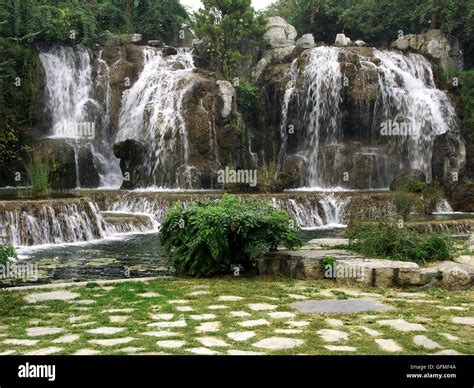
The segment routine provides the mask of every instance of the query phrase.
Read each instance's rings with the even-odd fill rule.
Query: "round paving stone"
[[[390,352],[399,352],[403,351],[403,348],[395,341],[391,339],[382,339],[378,338],[380,339],[375,339],[375,341],[383,351]]]
[[[277,308],[278,306],[270,304],[264,303],[256,303],[254,304],[250,304],[248,305],[251,310],[256,311],[262,311],[273,310]]]
[[[126,337],[124,338],[104,339],[100,339],[90,340],[88,341],[89,343],[107,347],[125,344],[135,340],[135,338],[131,337]]]
[[[231,311],[230,314],[231,316],[236,317],[246,317],[251,316],[251,314],[247,312],[243,311]]]
[[[215,332],[219,331],[221,327],[221,323],[216,321],[217,322],[206,322],[202,323],[197,327],[196,328],[196,332],[201,333],[211,332]]]
[[[151,323],[146,326],[153,327],[169,328],[182,327],[186,327],[187,325],[187,323],[183,320],[179,320],[181,321],[173,321],[155,322]]]
[[[290,312],[271,312],[267,314],[274,319],[279,319],[294,318],[295,316],[295,314]]]
[[[244,341],[255,336],[256,334],[255,332],[251,331],[244,331],[242,332],[235,332],[227,333],[227,336],[232,339],[236,341]]]
[[[290,305],[292,307],[303,313],[352,313],[368,311],[386,311],[394,309],[392,306],[387,306],[377,301],[361,299],[349,299],[347,300],[333,299],[327,300],[312,300],[294,303]]]
[[[322,329],[317,332],[321,336],[324,341],[329,342],[334,342],[343,341],[347,340],[349,336],[348,333],[337,330],[329,329]]]
[[[228,347],[229,345],[224,341],[216,337],[203,337],[199,338],[196,338],[196,340],[206,347]]]
[[[124,328],[110,327],[98,327],[100,328],[91,329],[86,331],[86,332],[91,334],[106,335],[112,335],[116,334],[125,330]]]
[[[239,301],[244,299],[243,297],[237,296],[233,296],[225,295],[223,296],[219,296],[218,299],[220,301]]]
[[[164,321],[171,320],[174,316],[174,314],[163,313],[161,314],[152,314],[151,317],[152,319],[157,320]]]
[[[179,336],[182,334],[180,333],[168,331],[149,331],[147,332],[143,332],[142,335],[150,336],[154,337],[158,337],[162,338]]]
[[[220,352],[216,351],[203,347],[197,347],[199,348],[195,348],[187,349],[188,352],[198,355],[217,355],[221,354]]]
[[[214,319],[217,317],[213,314],[200,314],[196,315],[190,315],[189,317],[194,320],[209,320]]]
[[[423,335],[418,335],[413,338],[413,340],[416,345],[421,346],[426,349],[431,350],[435,349],[440,347],[440,345],[436,342]]]
[[[70,335],[66,335],[58,338],[52,341],[53,343],[62,344],[72,343],[76,341],[80,338],[80,336],[76,334],[72,334]]]
[[[263,319],[260,319],[256,320],[251,320],[240,322],[239,323],[240,326],[245,327],[253,327],[267,325],[271,324],[267,321],[268,320]]]
[[[349,352],[356,352],[357,350],[355,347],[347,346],[326,345],[325,345],[324,347],[328,350],[332,351]]]
[[[64,328],[44,327],[33,327],[35,328],[30,328],[26,329],[26,332],[27,336],[32,337],[42,336],[49,335],[53,335],[61,333],[65,331],[65,329]]]
[[[419,331],[426,331],[426,328],[421,324],[408,322],[402,319],[396,319],[392,320],[383,320],[377,321],[378,324],[386,326],[389,326],[397,330],[402,332]]]
[[[265,355],[265,353],[259,352],[246,351],[238,350],[228,350],[227,353],[229,355],[238,356],[242,356],[259,355]]]
[[[468,317],[453,317],[452,320],[453,323],[465,325],[474,325],[474,318]]]
[[[185,341],[173,340],[169,340],[165,341],[159,341],[158,340],[157,345],[164,348],[178,348],[182,347],[185,343]]]
[[[24,355],[29,356],[40,356],[51,355],[59,352],[63,349],[62,348],[51,346],[53,347],[49,347],[41,349],[40,349],[25,353]]]

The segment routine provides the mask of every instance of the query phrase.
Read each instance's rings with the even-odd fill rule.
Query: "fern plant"
[[[302,244],[295,228],[291,227],[292,223],[286,212],[277,210],[264,201],[253,198],[242,198],[226,194],[220,200],[199,200],[186,208],[177,202],[169,211],[160,229],[160,240],[165,250],[173,262],[175,268],[179,273],[198,277],[207,276],[217,273],[231,270],[235,266],[240,266],[246,270],[257,267],[258,262],[265,253],[276,250],[278,245],[283,245],[290,249],[298,249]]]

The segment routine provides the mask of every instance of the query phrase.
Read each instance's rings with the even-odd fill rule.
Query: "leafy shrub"
[[[251,83],[241,81],[237,87],[237,103],[239,110],[243,112],[252,117],[256,115],[258,111],[258,105],[261,93],[261,89],[257,86]]]
[[[432,186],[426,185],[422,192],[420,200],[420,205],[421,209],[424,214],[431,214],[436,211],[437,207],[443,199],[443,192],[437,188]]]
[[[394,198],[394,203],[396,210],[397,214],[398,214],[402,217],[405,222],[413,209],[416,203],[416,198],[411,194],[404,192],[397,192]]]
[[[0,247],[0,265],[6,265],[8,261],[12,258],[17,260],[17,254],[15,249],[12,245],[8,244],[1,244]]]
[[[455,250],[454,240],[448,235],[435,233],[425,234],[409,228],[400,228],[395,224],[384,221],[380,221],[375,223],[364,223],[354,224],[350,229],[346,231],[346,235],[349,239],[349,249],[359,252],[365,255],[395,260],[421,262],[441,260],[450,260]]]
[[[279,244],[285,245],[289,249],[296,249],[302,245],[295,229],[291,227],[291,222],[286,212],[277,210],[264,201],[253,198],[241,198],[227,194],[218,200],[207,200],[197,201],[185,209],[180,203],[176,203],[169,211],[160,229],[160,239],[167,253],[173,261],[176,270],[180,273],[198,277],[210,275],[222,271],[229,270],[231,266],[241,265],[245,270],[255,267],[262,256],[269,251],[276,250]]]
[[[437,207],[443,199],[443,191],[437,187],[415,179],[409,179],[400,187],[399,192],[394,199],[397,212],[403,216],[403,210],[406,211],[409,204],[409,196],[402,193],[420,193],[421,195],[418,202],[412,198],[412,204],[410,210],[416,204],[423,214],[430,214],[435,211]],[[399,205],[401,213],[399,212]]]

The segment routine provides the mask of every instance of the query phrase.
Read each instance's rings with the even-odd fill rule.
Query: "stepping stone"
[[[293,327],[305,327],[311,324],[310,323],[309,321],[288,321],[287,324]]]
[[[221,354],[220,352],[216,351],[203,347],[197,347],[199,348],[194,348],[188,349],[186,350],[194,354],[201,355],[217,355]]]
[[[145,293],[142,293],[137,295],[143,298],[152,298],[161,297],[162,295],[158,293],[154,292],[149,292]]]
[[[244,299],[243,297],[237,296],[229,296],[223,295],[225,296],[219,296],[218,299],[220,301],[239,301]]]
[[[124,337],[124,338],[104,339],[100,339],[90,340],[88,341],[89,343],[107,347],[119,345],[128,343],[136,339],[132,337]]]
[[[208,306],[208,309],[212,310],[225,309],[229,308],[229,306],[223,305],[212,305]]]
[[[452,320],[453,323],[465,325],[474,325],[474,318],[468,317],[453,317]]]
[[[75,299],[81,296],[79,295],[81,294],[68,291],[54,291],[50,292],[42,293],[38,293],[27,295],[24,299],[29,303],[35,303],[48,301],[59,300],[65,301]]]
[[[131,313],[136,309],[132,308],[117,308],[115,309],[111,309],[105,310],[102,312],[107,313]]]
[[[206,347],[228,347],[229,345],[224,341],[216,337],[203,337],[199,338],[196,338],[196,340]]]
[[[279,301],[279,298],[267,296],[264,298],[270,300],[275,301]]]
[[[14,350],[8,350],[6,351],[0,352],[0,356],[6,356],[14,354],[18,351]]]
[[[337,330],[329,329],[322,329],[317,332],[320,335],[324,341],[329,342],[333,342],[344,341],[348,339],[349,335],[348,333]]]
[[[435,355],[462,355],[462,353],[460,353],[454,350],[450,349],[447,349],[439,351],[435,353],[433,354]]]
[[[376,337],[382,335],[379,331],[366,327],[362,326],[359,327],[367,334],[372,337]]]
[[[194,320],[209,320],[214,319],[217,317],[213,314],[202,314],[198,315],[190,315],[190,318]]]
[[[395,294],[399,297],[405,298],[422,298],[427,297],[427,294],[418,292],[398,292]]]
[[[302,330],[294,329],[276,329],[275,328],[274,333],[279,334],[290,334],[288,335],[294,334],[298,334],[302,333]]]
[[[198,296],[212,294],[208,291],[195,291],[188,294],[190,296]]]
[[[94,300],[88,299],[84,299],[86,300],[74,300],[69,303],[72,303],[82,305],[91,305],[96,303],[96,301]]]
[[[421,331],[426,331],[426,328],[421,324],[408,322],[403,319],[397,319],[393,320],[383,320],[377,321],[378,324],[386,326],[389,326],[397,330],[402,332]]]
[[[272,318],[277,319],[294,318],[295,316],[295,314],[290,312],[271,312],[267,314]]]
[[[154,337],[158,337],[162,338],[179,336],[182,334],[180,333],[168,331],[150,331],[148,332],[143,332],[142,335],[150,336]]]
[[[395,307],[384,305],[377,301],[361,299],[350,299],[348,300],[332,299],[326,300],[313,300],[294,303],[290,305],[292,307],[303,313],[352,313],[370,311],[386,311],[393,310]]]
[[[273,310],[277,308],[278,306],[270,304],[264,303],[257,303],[255,304],[250,304],[248,305],[251,310],[256,311],[264,311]]]
[[[251,314],[247,312],[243,311],[231,311],[230,314],[231,316],[236,317],[246,317],[251,316]]]
[[[244,341],[249,339],[255,336],[256,334],[255,332],[251,331],[245,331],[241,332],[235,332],[227,333],[227,336],[232,339],[236,341]]]
[[[88,315],[75,316],[68,318],[68,322],[71,323],[76,323],[80,321],[86,320],[91,318],[91,316],[90,314]]]
[[[127,316],[109,316],[111,323],[122,323],[128,320],[130,318]]]
[[[176,310],[180,312],[188,312],[193,311],[193,308],[190,306],[180,306],[176,307]]]
[[[49,347],[25,353],[24,355],[27,356],[42,356],[54,354],[59,352],[63,349],[62,348],[51,346],[53,347]]]
[[[119,351],[129,354],[134,354],[140,352],[144,350],[144,348],[132,347],[127,347],[119,349]]]
[[[265,355],[265,353],[259,352],[246,351],[238,350],[228,350],[227,353],[228,355],[239,356],[243,356],[260,355]]]
[[[372,293],[356,291],[348,290],[343,290],[344,293],[351,296],[358,297],[378,298],[382,298],[383,296],[383,295],[376,293]],[[337,290],[332,290],[334,295],[334,292],[337,292]]]
[[[467,311],[468,309],[469,308],[458,306],[434,306],[440,309],[447,310],[452,311],[450,310],[457,311]]]
[[[381,349],[382,350],[388,352],[399,352],[403,351],[403,348],[395,341],[391,339],[375,339],[375,341]]]
[[[260,319],[256,320],[251,320],[240,322],[239,323],[240,326],[245,327],[253,327],[267,325],[271,324],[267,321],[268,320],[263,319]]]
[[[221,323],[216,321],[214,322],[206,322],[202,323],[197,327],[196,328],[196,332],[200,333],[215,332],[219,331],[221,327]]]
[[[187,325],[187,323],[183,320],[179,320],[181,321],[170,321],[156,322],[148,324],[147,326],[152,327],[170,328],[177,327],[186,327]]]
[[[165,321],[171,320],[174,316],[174,314],[168,313],[163,313],[159,314],[151,314],[151,318],[154,320],[158,320]]]
[[[295,294],[288,294],[288,297],[292,299],[299,300],[303,300],[308,299],[308,297],[303,295]]]
[[[39,341],[39,340],[17,339],[7,339],[3,341],[3,343],[8,345],[23,346],[32,346],[36,345]]]
[[[448,333],[441,333],[439,334],[443,336],[450,341],[458,341],[459,339],[459,337],[452,335]]]
[[[112,335],[116,334],[125,330],[124,328],[110,327],[98,327],[100,328],[91,329],[86,331],[86,332],[91,334],[106,335]]]
[[[301,345],[305,342],[300,339],[296,339],[281,337],[271,337],[262,340],[252,345],[252,346],[265,349],[272,350],[277,350],[290,349]]]
[[[76,341],[80,338],[80,336],[76,334],[72,334],[70,335],[66,335],[62,337],[60,337],[52,341],[53,343],[62,344],[72,343]]]
[[[169,300],[168,303],[173,304],[188,304],[189,302],[189,300],[184,300],[181,299],[177,300]]]
[[[354,347],[350,346],[342,346],[328,345],[323,346],[328,350],[332,351],[349,352],[355,352],[358,350]]]
[[[344,326],[344,322],[343,324],[342,320],[336,319],[327,318],[326,321],[327,324],[334,327],[340,327]]]
[[[38,325],[41,321],[42,320],[35,319],[34,320],[30,320],[28,323],[31,325]]]
[[[416,345],[421,346],[426,349],[431,350],[435,349],[440,347],[440,345],[436,342],[423,335],[416,335],[413,340]]]
[[[158,340],[157,345],[164,348],[178,348],[182,347],[185,343],[185,341],[173,340],[169,340],[165,341],[159,341]]]
[[[97,355],[101,353],[100,351],[92,349],[80,349],[74,353],[74,355],[83,356],[93,355]]]
[[[27,336],[32,337],[42,336],[49,335],[53,335],[61,333],[65,331],[65,329],[63,328],[43,327],[36,327],[34,328],[30,328],[26,329],[26,332]]]

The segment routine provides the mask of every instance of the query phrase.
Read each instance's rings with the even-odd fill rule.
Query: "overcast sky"
[[[193,11],[195,11],[201,7],[201,1],[199,0],[180,0],[182,4],[188,7]],[[276,0],[252,0],[252,4],[253,6],[256,10],[260,10],[264,8],[275,1]]]

